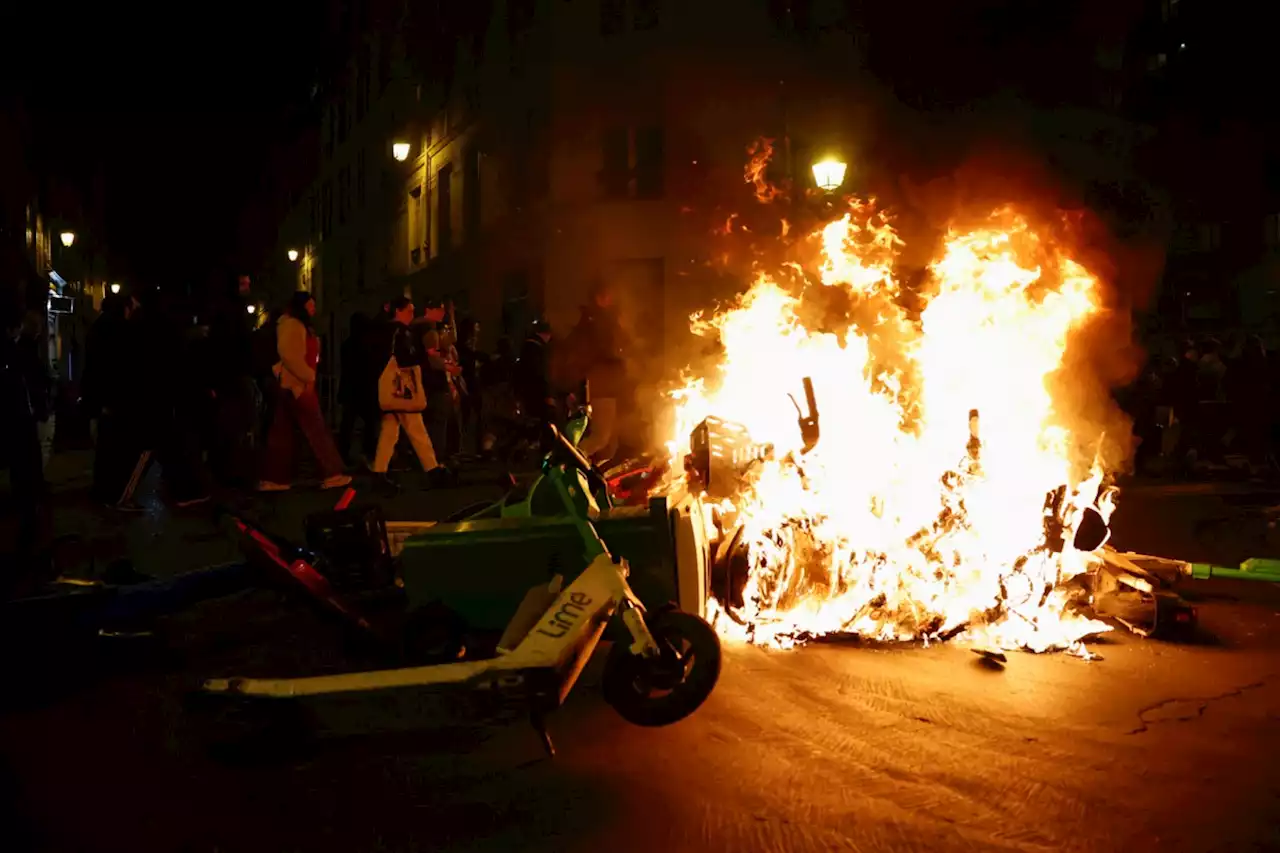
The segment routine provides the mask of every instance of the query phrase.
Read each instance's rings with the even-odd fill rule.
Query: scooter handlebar
[[[588,477],[593,489],[608,488],[604,479],[592,464],[573,443],[566,438],[554,424],[547,423],[544,427],[542,435],[542,448],[544,452],[560,463],[574,467],[581,471]]]

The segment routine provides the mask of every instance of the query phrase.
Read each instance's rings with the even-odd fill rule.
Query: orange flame
[[[881,639],[939,639],[961,635],[997,648],[1066,649],[1086,655],[1081,640],[1108,627],[1073,612],[1065,583],[1088,569],[1099,556],[1075,550],[1070,540],[1085,508],[1095,504],[1108,518],[1115,502],[1101,459],[1105,436],[1096,434],[1079,401],[1050,395],[1048,379],[1060,369],[1077,332],[1100,311],[1101,286],[1096,277],[1012,208],[997,209],[977,230],[950,232],[919,293],[905,294],[896,267],[903,241],[871,202],[853,201],[846,215],[811,236],[820,247],[818,261],[787,271],[796,288],[764,273],[738,302],[711,317],[694,316],[693,331],[717,339],[724,353],[716,369],[687,378],[673,394],[672,470],[680,471],[691,429],[709,415],[740,424],[775,452],[746,473],[737,494],[716,504],[706,530],[712,539],[740,527],[751,565],[739,607],[713,602],[721,633],[776,646],[835,631]],[[806,454],[790,395],[799,396],[802,378],[811,377],[820,409],[821,440]],[[847,329],[831,330],[831,311],[815,322],[813,306],[828,303],[838,295]],[[1067,544],[1055,549],[1049,529],[1056,524]]]
[[[746,151],[750,158],[744,172],[745,181],[753,185],[756,199],[761,203],[767,204],[784,195],[785,191],[777,185],[769,181],[766,175],[768,166],[774,154],[773,139],[761,137],[749,145]]]

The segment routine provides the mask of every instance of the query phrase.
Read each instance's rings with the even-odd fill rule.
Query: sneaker
[[[270,481],[260,481],[257,485],[257,491],[262,492],[280,492],[289,490],[292,485],[272,482]]]
[[[446,466],[439,466],[426,473],[427,482],[431,488],[448,488],[457,484],[457,474]]]
[[[401,490],[401,484],[387,473],[372,472],[372,480],[374,487],[386,494],[398,494]]]
[[[178,508],[186,508],[199,505],[208,502],[210,499],[210,494],[198,497],[175,502],[174,506]]]
[[[321,489],[329,489],[345,487],[352,482],[352,476],[345,474],[338,474],[324,479],[321,484]]]

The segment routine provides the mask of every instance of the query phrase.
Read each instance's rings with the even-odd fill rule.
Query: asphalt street
[[[1198,642],[1176,645],[1113,634],[1093,646],[1102,660],[1014,653],[1000,668],[957,646],[901,647],[817,644],[788,653],[729,646],[720,685],[700,712],[673,727],[649,731],[623,723],[599,698],[598,658],[551,726],[560,754],[547,761],[532,730],[522,722],[486,728],[441,724],[411,702],[380,700],[343,704],[322,741],[302,754],[249,763],[221,760],[208,751],[200,719],[183,705],[182,695],[205,675],[300,672],[342,667],[337,640],[325,626],[266,592],[206,604],[170,621],[167,653],[147,666],[110,674],[53,702],[0,716],[0,817],[18,850],[93,851],[671,850],[675,851],[1280,850],[1280,769],[1273,757],[1280,746],[1280,591],[1270,585],[1214,581],[1193,587],[1204,631]],[[1134,490],[1116,517],[1116,545],[1171,556],[1226,561],[1265,554],[1270,529],[1241,510],[1241,502],[1266,503],[1266,497]],[[143,515],[121,523],[83,511],[58,523],[88,530],[85,539],[129,551],[143,570],[171,572],[231,557],[235,551],[206,514]],[[455,493],[409,493],[386,502],[391,518],[438,515],[495,487],[481,483]],[[249,507],[288,535],[333,495],[301,492]]]

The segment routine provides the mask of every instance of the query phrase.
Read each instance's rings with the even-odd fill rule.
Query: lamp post
[[[121,290],[121,285],[118,283],[112,283],[110,286],[110,292],[113,294],[119,294]]]
[[[65,248],[70,248],[74,243],[77,235],[72,231],[62,231],[60,234],[60,241]]]
[[[841,160],[833,157],[829,157],[812,164],[812,170],[816,185],[828,194],[834,192],[843,184],[847,170],[847,164]]]
[[[392,145],[392,156],[396,161],[403,162],[407,160],[409,155],[411,146],[407,141],[395,141]]]
[[[298,260],[299,254],[298,250],[291,248],[287,250],[287,257],[290,262],[295,262]]]

